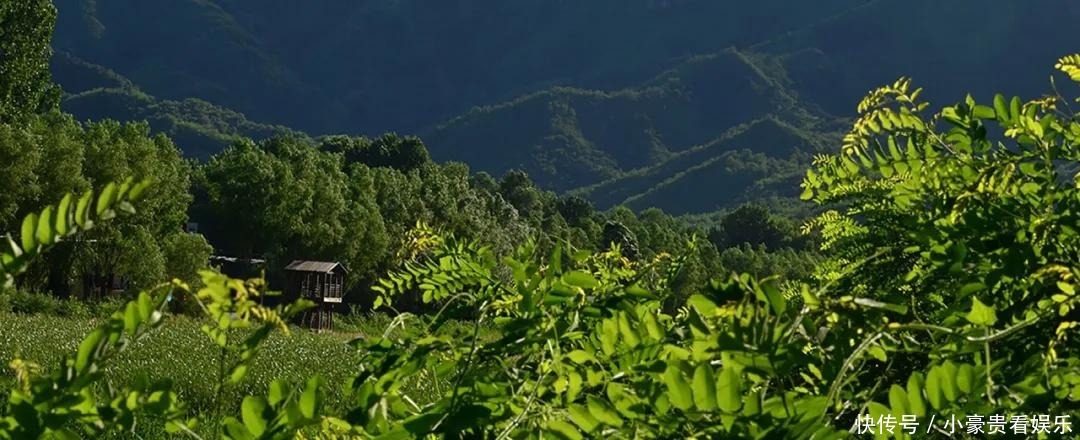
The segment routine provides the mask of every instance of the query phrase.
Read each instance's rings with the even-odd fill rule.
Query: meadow
[[[329,410],[342,411],[349,407],[343,385],[360,370],[360,352],[348,343],[355,338],[365,336],[398,335],[414,332],[408,321],[403,325],[382,314],[348,313],[338,317],[334,332],[318,333],[291,325],[289,334],[275,332],[262,345],[243,381],[224,390],[222,397],[222,414],[238,413],[243,396],[263,394],[273,379],[284,379],[297,383],[318,374],[335,386],[327,387],[325,402]],[[108,365],[98,391],[103,396],[107,388],[127,389],[143,376],[151,381],[170,379],[180,399],[193,413],[215,419],[215,386],[219,363],[219,349],[200,329],[206,319],[182,315],[170,315],[162,326],[124,351]],[[73,354],[84,337],[104,321],[104,317],[123,305],[117,301],[90,303],[54,299],[35,294],[16,294],[17,300],[7,296],[8,308],[0,310],[0,357],[5,365],[0,377],[0,400],[6,400],[15,380],[7,363],[17,358],[37,364],[42,375],[52,372],[65,357]],[[422,403],[436,399],[436,383],[428,376],[423,375],[405,388],[410,398]],[[159,427],[149,423],[134,434],[138,438],[163,438],[168,435]],[[203,426],[207,431],[197,433],[206,438],[211,438],[216,421]]]

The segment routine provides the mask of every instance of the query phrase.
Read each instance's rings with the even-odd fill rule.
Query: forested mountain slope
[[[94,120],[113,119],[124,121],[147,121],[154,131],[165,133],[182,147],[186,156],[204,159],[221,151],[241,137],[260,139],[281,135],[302,135],[286,127],[249,121],[244,115],[197,98],[186,98],[179,100],[161,100],[149,95],[128,79],[105,67],[89,63],[62,51],[52,58],[51,69],[57,82],[63,84],[62,108],[82,119]]]
[[[718,54],[692,59],[639,86],[610,92],[567,88],[555,88],[494,106],[479,108],[423,134],[436,158],[464,161],[479,169],[494,172],[512,168],[524,169],[540,184],[564,190],[620,176],[627,171],[655,165],[692,148],[715,139],[732,127],[771,115],[802,124],[829,117],[814,114],[799,107],[795,98],[747,54],[730,49]],[[763,144],[746,146],[767,149],[770,143],[769,135],[756,139]]]
[[[557,85],[606,89],[622,88],[644,81],[689,56],[716,52],[730,46],[745,46],[853,8],[866,0],[829,0],[810,3],[770,0],[750,2],[699,0],[599,0],[587,1],[511,0],[398,1],[182,0],[155,3],[138,0],[61,0],[55,45],[95,64],[104,65],[133,80],[148,93],[164,99],[199,98],[240,111],[254,119],[291,126],[311,133],[402,131],[413,132],[468,110],[471,106],[489,104]]]
[[[1011,90],[1034,95],[1047,84],[1041,68],[1078,45],[1056,24],[1080,20],[1080,6],[1067,0],[1010,1],[830,0],[824,2],[669,0],[605,0],[587,1],[510,0],[309,2],[234,0],[147,2],[131,0],[60,0],[54,47],[63,53],[52,69],[65,92],[64,109],[83,119],[148,120],[154,129],[169,134],[189,156],[204,158],[230,144],[237,135],[258,139],[299,130],[312,135],[339,133],[374,135],[389,131],[421,135],[436,160],[461,161],[499,177],[510,169],[524,169],[543,188],[581,193],[600,206],[660,207],[674,213],[702,213],[760,197],[790,197],[797,194],[789,179],[814,151],[835,147],[837,130],[865,91],[902,75],[935,79],[926,96],[937,102],[955,102],[963,89],[983,97],[1007,78]],[[725,182],[703,189],[700,181]]]

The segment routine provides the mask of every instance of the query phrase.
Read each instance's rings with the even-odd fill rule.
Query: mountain
[[[393,0],[312,0],[300,2],[289,0],[56,0],[60,15],[53,45],[95,64],[106,66],[137,83],[146,93],[171,101],[194,97],[244,113],[253,119],[288,126],[314,134],[345,132],[417,131],[467,111],[473,106],[505,101],[557,85],[609,90],[633,86],[692,56],[717,52],[731,46],[745,46],[859,6],[866,0],[821,0],[816,2],[707,0]]]
[[[207,157],[238,136],[261,138],[297,130],[313,135],[340,133],[375,135],[389,130],[421,135],[435,159],[466,162],[474,169],[497,175],[521,168],[543,187],[586,196],[600,206],[659,207],[673,213],[703,213],[759,198],[792,198],[800,169],[814,152],[832,149],[859,99],[872,88],[908,75],[938,104],[958,101],[968,89],[983,101],[997,90],[1016,90],[1027,97],[1046,89],[1047,68],[1061,55],[1080,50],[1080,42],[1061,25],[1080,19],[1080,4],[1070,0],[825,0],[820,2],[705,0],[501,0],[395,1],[179,0],[152,2],[134,0],[58,0],[59,20],[53,46],[64,55],[54,62],[54,74],[67,93],[63,108],[81,118],[149,119],[155,129],[173,136],[189,156]]]
[[[477,108],[422,135],[436,159],[463,161],[480,170],[495,172],[513,168],[525,169],[539,184],[560,190],[566,190],[620,176],[627,171],[654,165],[719,136],[729,128],[774,113],[794,120],[814,117],[797,105],[797,101],[749,55],[730,49],[717,54],[691,59],[639,86],[615,91],[599,91],[557,87],[494,106]]]
[[[222,150],[240,137],[260,139],[281,135],[303,135],[286,127],[249,121],[244,115],[197,98],[187,98],[179,100],[161,100],[145,93],[131,81],[107,68],[87,62],[67,53],[61,52],[54,55],[51,65],[52,76],[62,86],[64,93],[61,104],[64,110],[81,118],[90,120],[113,119],[124,121],[146,120],[153,130],[167,135],[184,148],[186,156],[204,159]]]
[[[797,195],[795,189],[811,153],[826,151],[839,140],[836,135],[824,135],[792,126],[774,117],[770,116],[733,127],[714,140],[679,153],[653,166],[636,170],[626,175],[572,191],[591,200],[601,208],[623,205],[636,209],[657,207],[673,214],[710,212],[740,203],[772,196],[791,197]],[[837,133],[836,127],[818,126],[820,132]]]

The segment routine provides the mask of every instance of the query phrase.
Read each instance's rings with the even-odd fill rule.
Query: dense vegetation
[[[438,128],[445,135],[463,124],[501,126],[506,114],[555,114],[551,125],[516,133],[539,144],[538,150],[571,153],[552,162],[513,149],[501,157],[478,153],[481,170],[537,160],[543,178],[587,186],[560,195],[535,184],[529,173],[515,169],[498,176],[435,160],[417,136],[310,136],[270,127],[261,141],[234,135],[262,129],[241,116],[197,101],[145,100],[131,109],[158,107],[163,113],[132,113],[152,123],[78,122],[58,106],[80,98],[61,95],[48,73],[54,9],[48,1],[0,1],[0,354],[13,356],[11,374],[0,376],[0,438],[846,438],[870,429],[877,438],[915,438],[899,421],[914,415],[920,421],[918,436],[973,437],[971,416],[1030,417],[1020,425],[1038,438],[1076,433],[1068,417],[1080,413],[1080,114],[1069,108],[1080,82],[1080,54],[1059,59],[1055,67],[1072,81],[1051,80],[1051,93],[1033,101],[999,95],[934,109],[907,77],[873,90],[842,137],[829,135],[831,119],[783,90],[788,78],[760,73],[779,60],[734,50],[691,60],[641,87],[616,93],[555,89],[492,108],[481,108]],[[301,334],[288,323],[314,304],[307,299],[272,305],[263,301],[281,283],[281,266],[295,258],[343,261],[350,268],[347,302],[358,309],[331,335]],[[185,161],[171,138],[151,132],[153,117],[195,108],[183,120],[227,146],[203,162]],[[266,276],[235,280],[207,266],[211,252],[268,260]],[[237,13],[239,4],[176,2],[178,10],[209,12],[234,33],[233,24],[256,19]],[[82,2],[81,18],[98,39],[107,37],[114,6]],[[705,99],[750,91],[756,107],[734,114],[711,113]],[[72,59],[108,82],[87,95],[142,93],[123,77]],[[622,10],[678,13],[710,7],[704,2],[634,2]],[[638,144],[625,119],[646,120],[666,141]],[[736,73],[733,87],[686,79],[719,66]],[[840,2],[811,9],[816,15],[838,8],[840,21],[889,2],[870,2],[855,10]],[[597,180],[577,181],[546,168],[560,163],[583,165]],[[638,146],[587,152],[584,133]],[[715,183],[730,191],[714,203],[691,192]],[[409,2],[354,11],[353,19],[411,7]],[[786,194],[801,180],[803,208],[792,208]],[[729,126],[722,136],[702,135],[710,119]],[[803,225],[774,213],[796,211],[813,214]],[[672,90],[697,91],[697,99],[667,101]],[[677,212],[714,211],[680,219],[650,205]],[[742,20],[777,6],[760,1]],[[590,14],[606,2],[569,7]],[[781,141],[774,152],[752,146]]]

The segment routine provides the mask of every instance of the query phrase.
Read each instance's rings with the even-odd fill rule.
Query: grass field
[[[382,315],[350,316],[339,318],[335,332],[318,334],[294,327],[288,335],[274,333],[262,348],[244,381],[226,390],[223,399],[223,413],[238,414],[242,397],[249,394],[265,394],[268,384],[276,378],[285,378],[298,383],[315,374],[322,375],[327,383],[327,405],[334,414],[347,403],[343,385],[359,371],[360,354],[347,342],[362,334],[382,334],[390,324],[390,319]],[[200,330],[201,323],[192,317],[170,316],[161,328],[135,344],[110,363],[105,373],[105,386],[128,384],[142,373],[153,379],[171,378],[182,401],[195,413],[204,413],[214,409],[216,379],[218,372],[218,349]],[[16,356],[39,364],[46,373],[57,367],[64,356],[75,352],[79,342],[101,319],[86,316],[68,317],[45,314],[20,314],[0,312],[0,358],[5,366],[0,376],[0,398],[5,398],[14,378],[6,364]],[[433,381],[412,384],[407,391],[417,402],[429,401],[434,392]],[[164,436],[164,432],[148,428],[132,438],[158,438]],[[214,437],[211,432],[205,432],[204,438]]]

